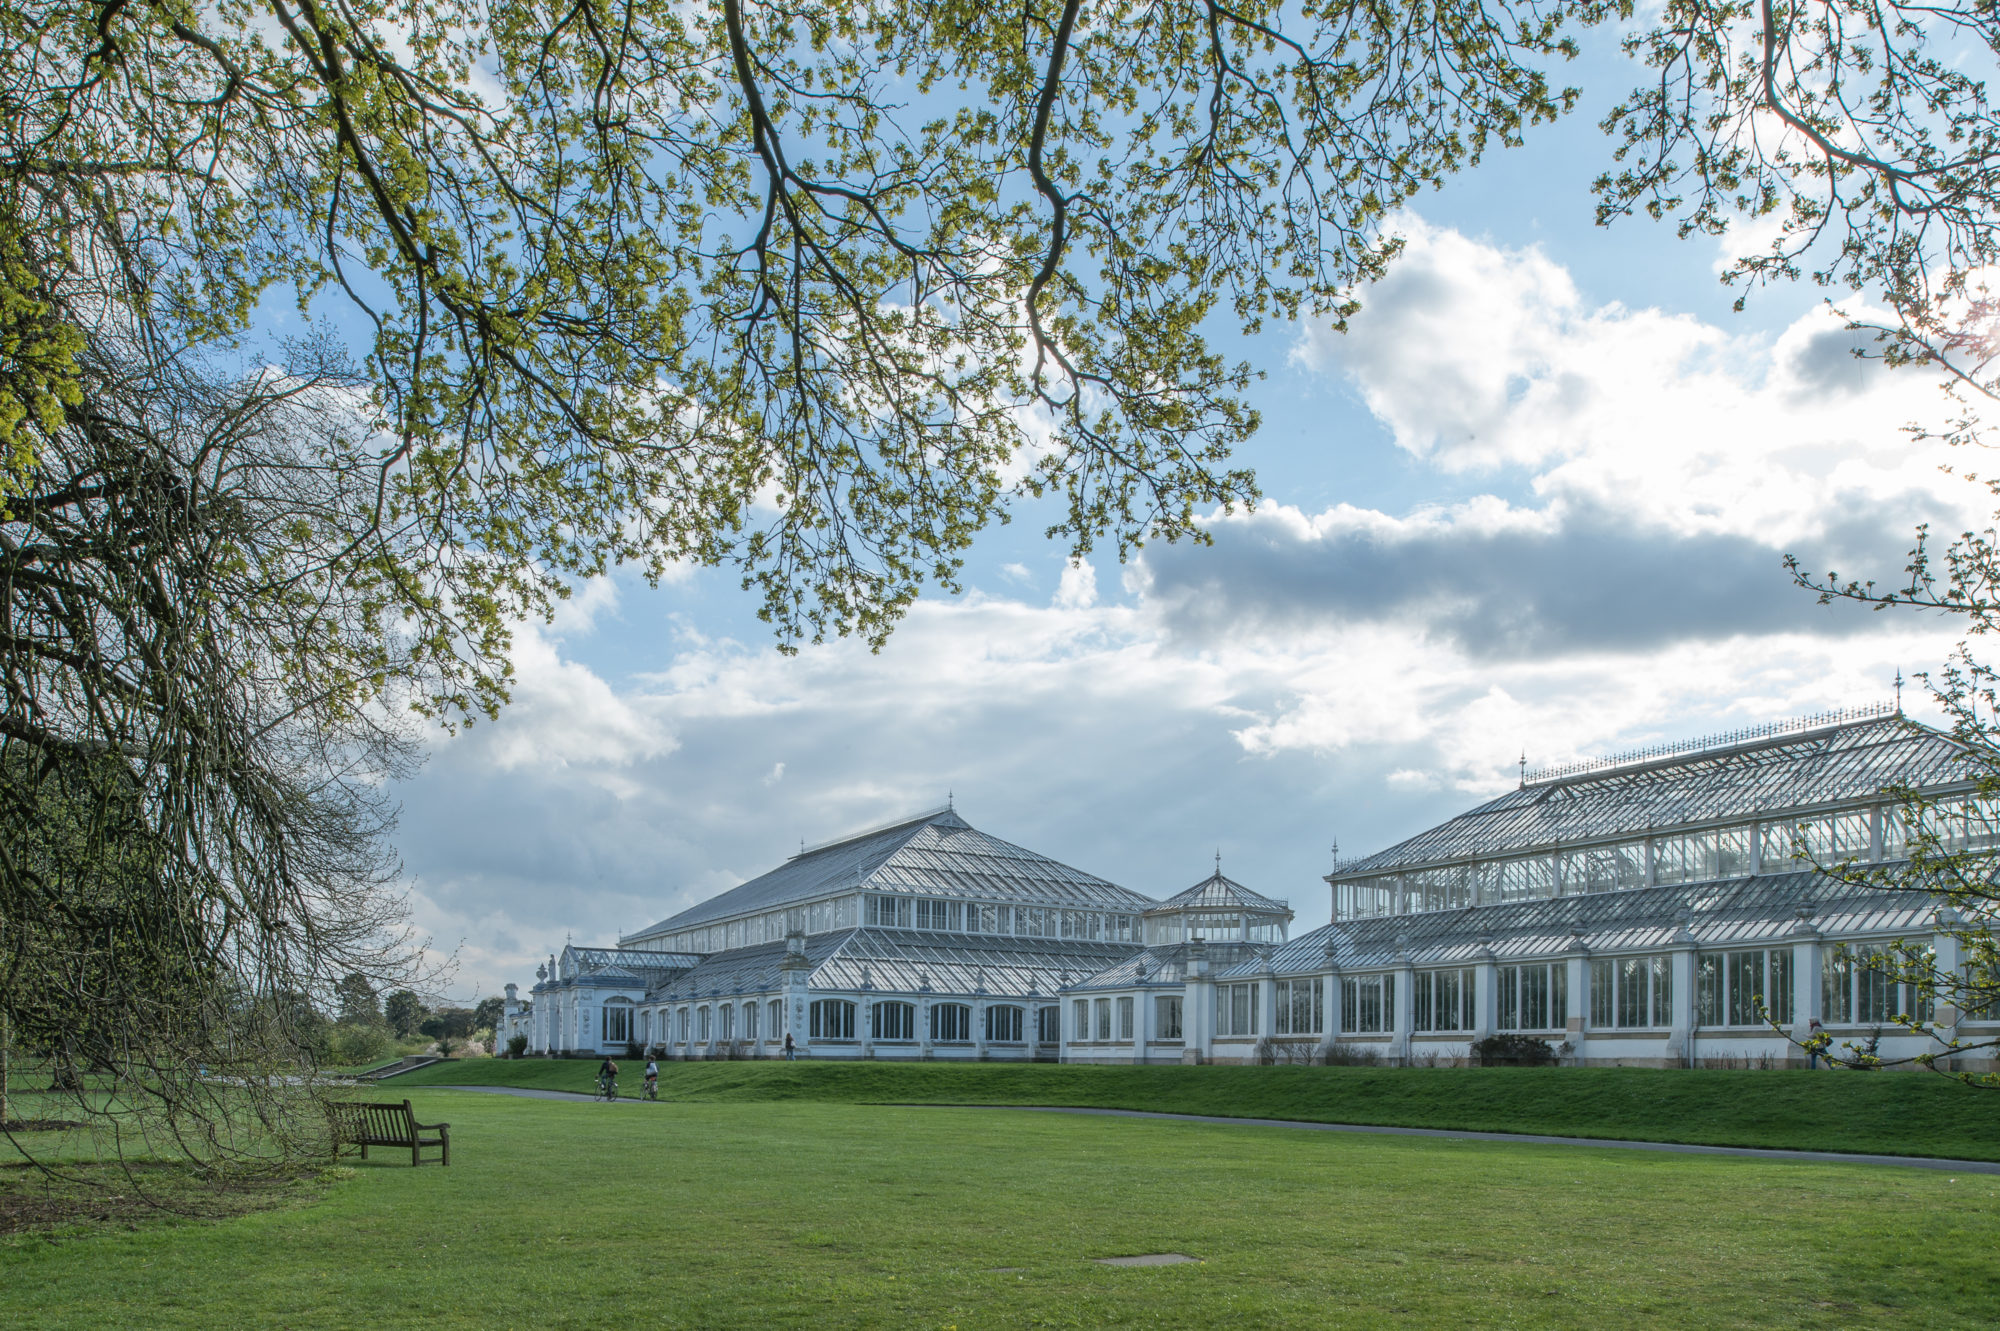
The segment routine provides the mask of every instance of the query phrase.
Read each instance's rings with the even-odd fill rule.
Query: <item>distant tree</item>
[[[462,1040],[470,1037],[473,1030],[473,1010],[462,1007],[450,1007],[440,1009],[424,1018],[420,1023],[418,1029],[420,1033],[436,1038],[445,1037]]]
[[[429,1011],[415,993],[406,989],[390,992],[384,1001],[385,1019],[393,1033],[400,1038],[407,1038],[417,1034]]]
[[[350,972],[334,985],[334,990],[338,1008],[337,1020],[344,1025],[367,1026],[381,1025],[384,1019],[378,994],[366,976],[358,972]]]
[[[503,1010],[505,1000],[497,996],[492,996],[479,1001],[473,1010],[472,1029],[476,1031],[497,1029]]]

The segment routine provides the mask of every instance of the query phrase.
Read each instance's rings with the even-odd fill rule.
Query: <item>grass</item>
[[[168,1230],[0,1241],[0,1324],[43,1328],[269,1326],[328,1327],[1148,1327],[1597,1326],[1702,1327],[1990,1326],[2000,1322],[2000,1291],[1988,1269],[2000,1232],[2000,1178],[1859,1165],[1805,1165],[1569,1148],[1297,1133],[1283,1129],[804,1102],[612,1105],[417,1091],[418,1115],[453,1123],[454,1165],[419,1169],[378,1161],[343,1172],[317,1205]],[[1201,1264],[1129,1271],[1094,1265],[1096,1256],[1188,1252]]]
[[[1927,1074],[1617,1069],[1403,1069],[1276,1067],[1132,1067],[1002,1063],[780,1062],[661,1063],[661,1097],[689,1103],[796,1101],[857,1104],[1035,1104],[1676,1142],[2000,1160],[2000,1097]],[[512,1085],[588,1092],[594,1084],[596,1060],[480,1060],[434,1065],[380,1084],[381,1094],[399,1098],[414,1087],[456,1084]],[[639,1065],[621,1062],[620,1094],[635,1095],[642,1084]]]
[[[182,1164],[160,1161],[122,1163],[65,1161],[61,1168],[48,1172],[24,1161],[0,1162],[0,1239],[30,1231],[45,1241],[91,1236],[112,1227],[131,1230],[177,1225],[190,1220],[217,1220],[280,1207],[304,1205],[318,1198],[328,1179],[338,1171],[282,1171],[231,1177],[222,1184]]]

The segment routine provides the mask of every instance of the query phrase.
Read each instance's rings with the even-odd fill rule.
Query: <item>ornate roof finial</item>
[[[1902,710],[1901,705],[1901,695],[1904,681],[1898,666],[1894,681],[1895,711],[1900,715]]]
[[[955,811],[955,796],[953,791],[948,788],[947,797],[947,811]]]
[[[1220,860],[1220,853],[1219,848],[1215,851],[1214,859],[1215,861],[1215,873],[1217,877],[1221,877]]]
[[[1526,766],[1525,753],[1524,747],[1519,758],[1519,788],[1525,789],[1525,770]]]

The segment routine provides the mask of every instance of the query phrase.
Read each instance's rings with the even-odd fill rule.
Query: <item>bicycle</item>
[[[617,1084],[615,1078],[599,1077],[599,1090],[603,1098],[608,1102],[616,1099],[616,1088]]]
[[[649,1101],[657,1101],[657,1080],[649,1077],[645,1083],[644,1098]]]

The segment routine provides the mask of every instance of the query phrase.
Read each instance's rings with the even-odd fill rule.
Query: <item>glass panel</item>
[[[1646,958],[1628,957],[1616,960],[1616,1026],[1631,1028],[1645,1027],[1648,1023],[1648,978],[1651,970]]]
[[[1748,1026],[1762,1024],[1762,1008],[1765,1002],[1765,955],[1763,951],[1731,952],[1727,958],[1729,997],[1727,1020],[1729,1025]]]
[[[1826,1023],[1850,1023],[1854,1015],[1853,992],[1853,962],[1851,957],[1835,955],[1830,951],[1822,955],[1822,1010]]]
[[[1696,964],[1697,1024],[1707,1026],[1721,1025],[1724,1012],[1722,959],[1714,955],[1705,955],[1698,958]]]

